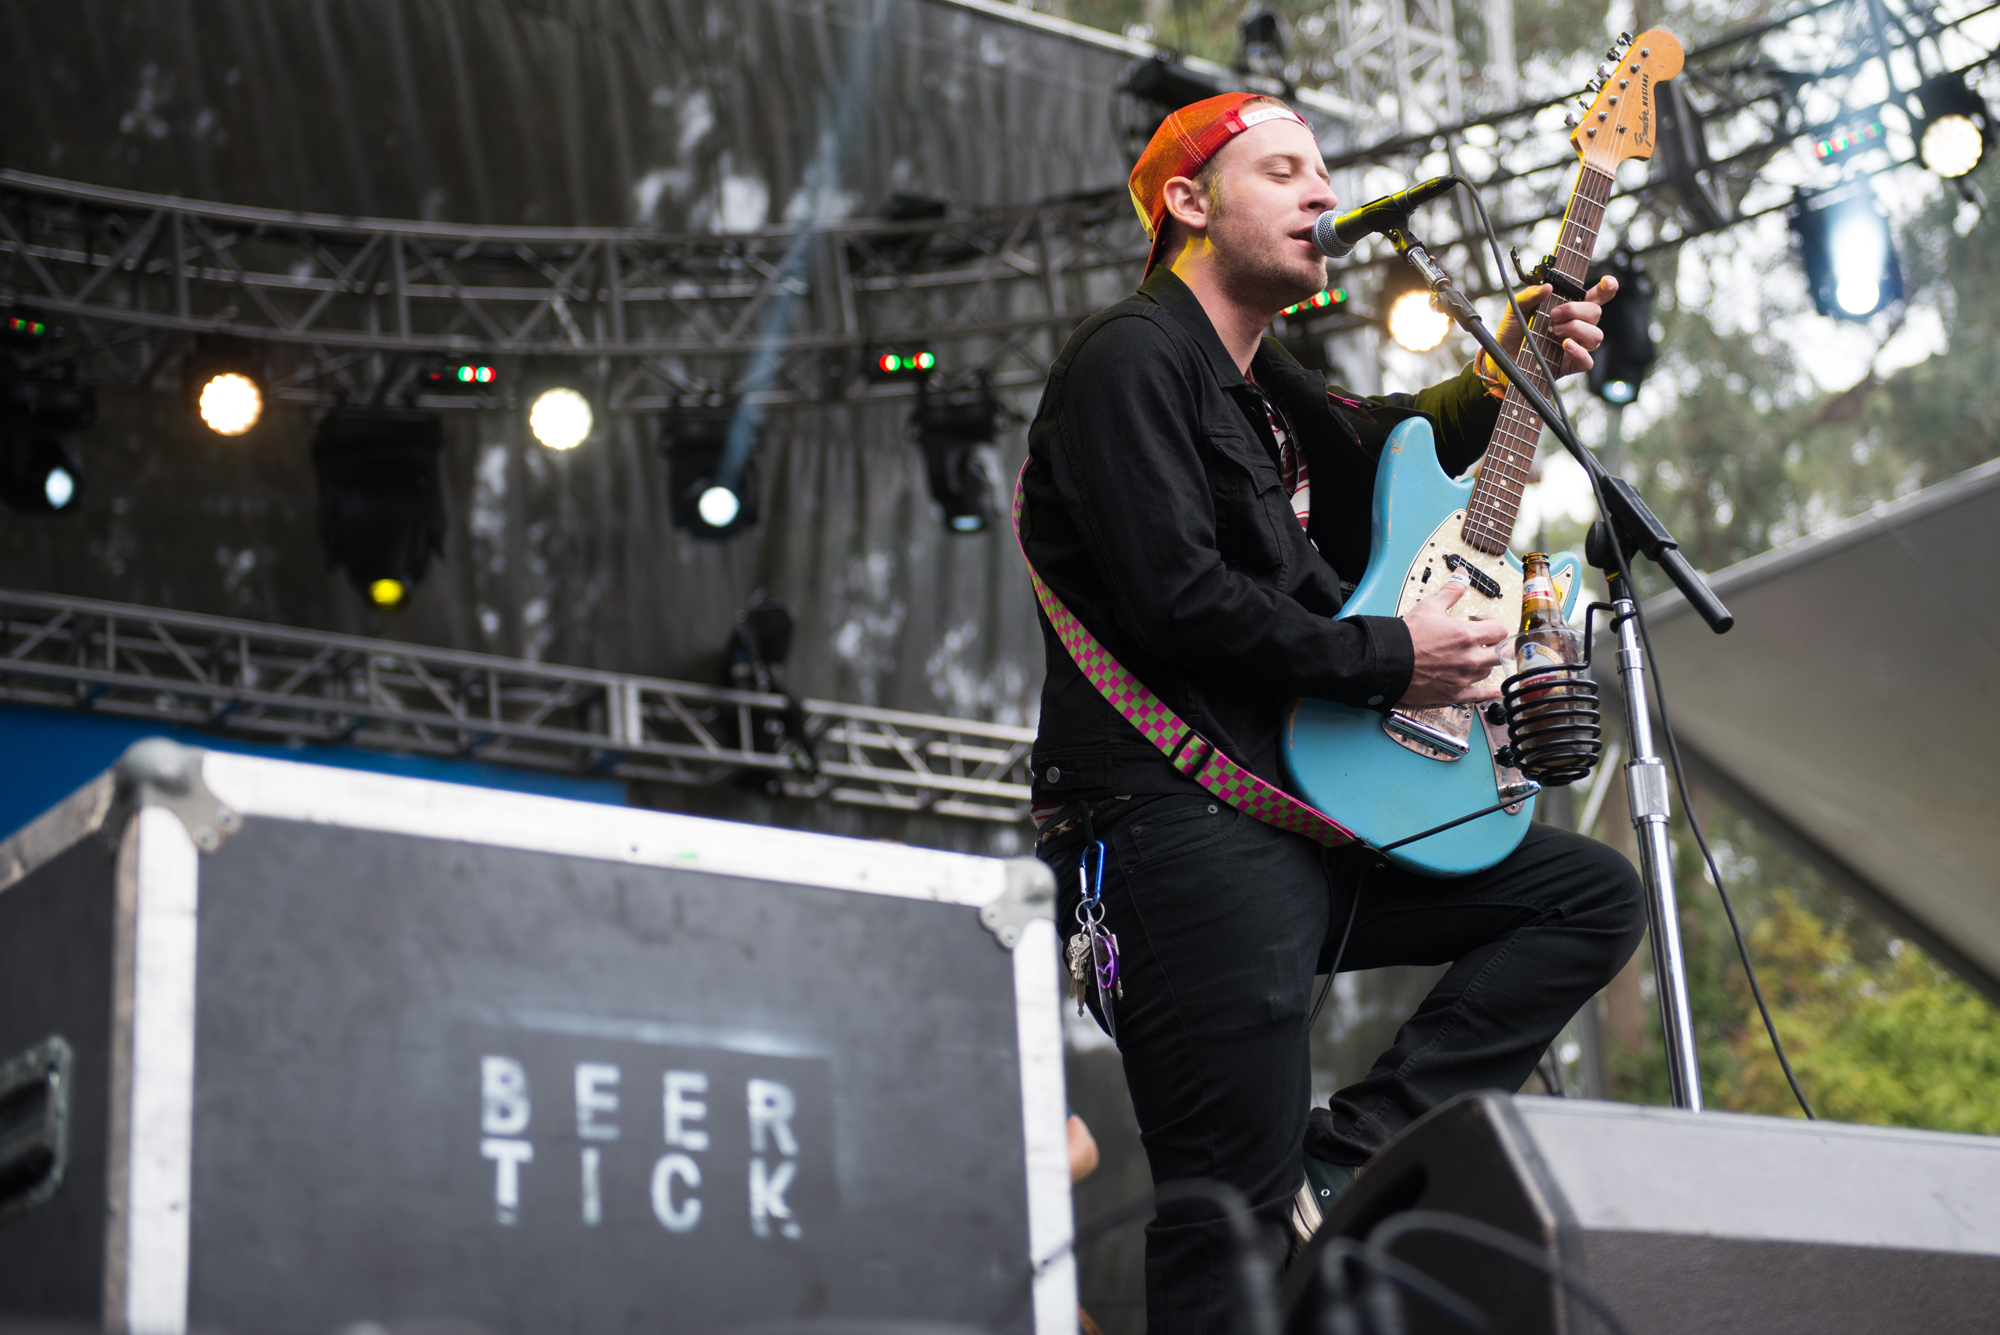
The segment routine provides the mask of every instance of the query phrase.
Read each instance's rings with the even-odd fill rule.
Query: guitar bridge
[[[1468,753],[1475,712],[1469,706],[1454,705],[1420,710],[1394,709],[1384,716],[1383,729],[1390,739],[1410,750],[1434,760],[1456,761]]]

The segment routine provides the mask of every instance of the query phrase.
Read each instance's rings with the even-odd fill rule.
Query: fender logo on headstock
[[[1652,91],[1652,79],[1650,73],[1642,73],[1640,81],[1641,105],[1640,115],[1634,142],[1636,147],[1644,147],[1650,144],[1653,102]]]

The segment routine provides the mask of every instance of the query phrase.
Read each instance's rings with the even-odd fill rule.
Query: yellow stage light
[[[1424,290],[1411,290],[1400,295],[1392,302],[1387,319],[1388,331],[1393,339],[1402,347],[1413,352],[1426,352],[1436,347],[1443,341],[1451,326],[1450,318],[1430,307],[1430,293]]]
[[[261,392],[256,382],[241,373],[225,372],[211,377],[202,388],[198,402],[199,415],[212,431],[224,436],[239,436],[251,429],[260,418],[263,405]]]

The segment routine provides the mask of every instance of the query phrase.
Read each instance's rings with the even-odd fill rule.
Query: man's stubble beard
[[[1258,245],[1260,239],[1241,216],[1218,216],[1211,225],[1211,234],[1229,286],[1241,301],[1268,308],[1274,313],[1318,294],[1327,284],[1326,260],[1322,259],[1314,266],[1315,274],[1308,275],[1303,266],[1270,248]],[[1278,244],[1287,244],[1290,238],[1280,238]]]

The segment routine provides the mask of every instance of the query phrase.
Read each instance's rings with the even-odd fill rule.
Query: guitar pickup
[[[1447,553],[1443,559],[1453,571],[1464,573],[1473,589],[1489,598],[1499,598],[1502,592],[1500,584],[1468,560],[1456,553]]]

